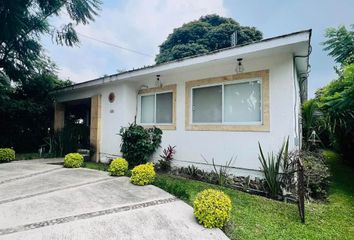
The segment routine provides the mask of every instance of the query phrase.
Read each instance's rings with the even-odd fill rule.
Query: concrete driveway
[[[86,169],[66,169],[59,165],[52,164],[62,159],[18,161],[10,163],[0,164],[0,239],[56,239],[60,240],[77,239],[162,239],[194,239],[219,239],[217,240],[228,239],[220,229],[205,229],[197,223],[193,215],[193,210],[190,206],[164,191],[152,185],[142,187],[131,184],[127,177],[111,177],[105,172]]]

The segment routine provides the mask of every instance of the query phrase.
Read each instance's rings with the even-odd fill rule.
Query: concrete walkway
[[[193,210],[190,206],[164,191],[152,185],[142,187],[131,184],[127,177],[111,177],[105,172],[86,169],[66,169],[59,165],[53,163],[62,161],[62,159],[51,159],[49,160],[36,160],[22,161],[0,164],[0,239],[56,239],[60,240],[79,239],[93,239],[97,240],[104,239],[161,239],[165,240],[174,239],[178,240],[191,239],[195,240],[200,239],[228,239],[220,229],[205,229],[197,223],[193,215]]]

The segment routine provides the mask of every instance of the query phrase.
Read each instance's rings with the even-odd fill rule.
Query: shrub
[[[326,199],[328,191],[329,185],[329,181],[330,175],[329,170],[325,162],[324,156],[320,153],[316,152],[303,151],[300,155],[304,166],[304,173],[306,193],[307,197],[313,199],[322,200]]]
[[[161,159],[159,161],[159,165],[158,165],[160,170],[163,171],[167,172],[171,170],[171,162],[176,151],[175,148],[177,146],[173,146],[173,147],[169,145],[166,149],[164,149],[162,154],[160,155]]]
[[[122,137],[121,152],[123,153],[123,157],[128,161],[130,166],[135,166],[146,163],[150,158],[155,151],[160,145],[161,142],[162,132],[160,129],[155,127],[147,129],[139,125],[133,123],[126,128],[124,127],[120,129],[120,134],[118,134]]]
[[[14,160],[15,160],[15,151],[11,148],[0,148],[0,162],[8,162]]]
[[[194,213],[198,221],[202,225],[207,228],[212,228],[216,227],[218,228],[222,228],[228,220],[229,220],[232,206],[230,198],[224,192],[212,189],[207,189],[197,194],[197,195],[194,201]]]
[[[142,186],[145,185],[152,183],[154,181],[156,174],[154,169],[154,165],[151,163],[145,163],[147,164],[142,164],[135,167],[133,169],[131,172],[131,176],[130,180],[133,184]]]
[[[70,153],[66,155],[64,159],[64,167],[69,168],[77,168],[81,167],[84,161],[84,159],[82,155],[78,153]]]
[[[128,162],[123,158],[116,158],[111,162],[109,166],[108,171],[112,176],[123,176],[127,173],[128,169]]]

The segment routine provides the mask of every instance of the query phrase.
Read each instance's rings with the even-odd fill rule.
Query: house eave
[[[99,85],[108,84],[114,82],[126,81],[133,78],[150,74],[159,74],[163,72],[185,68],[191,66],[210,62],[218,60],[241,56],[249,54],[256,54],[260,52],[283,47],[290,47],[296,44],[306,42],[310,43],[311,30],[306,30],[261,40],[260,41],[246,44],[219,50],[202,55],[189,57],[173,61],[155,65],[143,67],[138,69],[135,69],[124,72],[102,77],[55,90],[53,93],[58,94],[73,90],[93,87]],[[302,53],[293,53],[297,55]]]

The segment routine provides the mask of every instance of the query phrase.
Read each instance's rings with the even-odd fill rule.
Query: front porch
[[[78,138],[76,142],[77,145],[72,146],[72,151],[76,151],[80,148],[89,149],[94,152],[91,156],[91,160],[97,162],[99,161],[100,151],[100,145],[101,135],[100,131],[101,123],[101,95],[97,95],[90,98],[85,98],[76,100],[59,102],[54,102],[54,131],[59,131],[68,128],[73,129],[69,131],[78,131]]]

